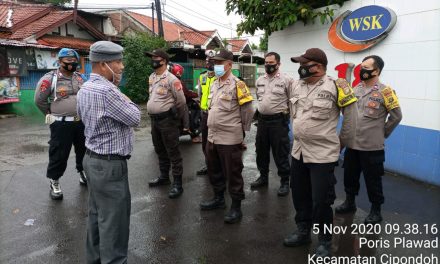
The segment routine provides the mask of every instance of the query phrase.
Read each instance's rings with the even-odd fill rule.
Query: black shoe
[[[161,177],[159,177],[151,181],[149,181],[149,185],[150,187],[154,187],[159,186],[172,184],[171,183],[169,178]]]
[[[295,247],[311,243],[311,239],[310,230],[309,228],[299,227],[298,226],[298,230],[294,233],[285,238],[283,244],[288,247]]]
[[[203,168],[197,171],[196,174],[197,175],[201,176],[202,175],[206,175],[208,174],[208,170],[207,167],[203,167]]]
[[[319,244],[315,251],[315,257],[330,257],[332,256],[331,249],[331,240],[329,241],[319,241]]]
[[[339,214],[353,213],[356,212],[357,208],[355,203],[355,199],[354,196],[348,196],[347,194],[347,197],[345,201],[340,205],[335,208],[335,212]]]
[[[52,180],[51,178],[50,183],[50,196],[52,200],[62,200],[63,198],[63,194],[60,187],[59,180]]]
[[[281,197],[283,196],[287,196],[289,193],[290,189],[289,184],[288,182],[283,182],[285,183],[281,183],[281,185],[279,189],[278,190],[277,195]]]
[[[381,212],[380,205],[375,205],[373,204],[372,206],[369,214],[364,221],[365,224],[376,224],[380,223],[383,219],[381,215]]]
[[[169,193],[169,198],[173,199],[178,197],[183,193],[182,182],[182,176],[175,176],[173,186]]]
[[[230,224],[236,223],[240,221],[242,217],[241,204],[241,200],[233,200],[232,203],[230,211],[226,214],[224,218],[224,222]]]
[[[224,197],[224,195],[223,193],[219,193],[215,195],[215,196],[212,200],[204,201],[200,203],[200,209],[203,210],[207,210],[222,209],[226,208]]]
[[[80,171],[79,174],[80,176],[79,181],[80,185],[87,186],[87,179],[86,175],[84,171]]]
[[[261,187],[268,186],[268,177],[266,176],[260,176],[259,178],[250,184],[251,188],[254,189],[252,188],[257,188]]]

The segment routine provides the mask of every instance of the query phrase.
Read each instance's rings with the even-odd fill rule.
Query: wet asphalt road
[[[312,245],[296,248],[287,248],[282,245],[283,238],[295,229],[293,207],[291,197],[277,197],[276,192],[279,185],[275,167],[272,161],[269,188],[251,192],[249,185],[257,176],[254,141],[256,130],[254,126],[246,138],[248,149],[244,155],[244,172],[246,198],[242,206],[244,216],[241,223],[233,225],[223,224],[224,210],[201,212],[198,205],[201,200],[211,197],[212,193],[207,177],[194,175],[204,162],[200,144],[191,144],[189,137],[181,137],[181,150],[184,161],[184,194],[178,200],[172,200],[167,197],[169,187],[149,188],[148,181],[158,175],[157,159],[152,146],[148,121],[144,121],[141,127],[136,132],[136,141],[133,156],[129,161],[129,179],[132,197],[132,205],[129,250],[129,263],[307,263],[307,254],[313,251],[318,239],[314,235]],[[48,129],[45,125],[22,118],[0,119],[0,226],[0,263],[84,263],[87,208],[87,189],[79,185],[72,153],[66,173],[61,179],[61,186],[64,193],[64,201],[52,201],[49,196],[49,184],[46,178]],[[427,224],[440,223],[440,188],[422,184],[399,176],[387,175],[383,178],[386,201],[383,209],[384,223],[395,223],[401,226],[408,223]],[[438,249],[373,248],[359,247],[359,235],[334,235],[333,243],[334,255],[353,256],[359,254],[367,256],[378,256],[383,253],[404,256],[423,254],[438,254]],[[335,224],[348,227],[352,223],[362,223],[370,207],[363,185],[358,203],[358,210],[355,216],[335,216]],[[341,169],[337,168],[337,205],[344,198],[341,173]],[[397,236],[383,234],[369,236],[369,239],[391,239]],[[411,237],[419,239],[434,239],[437,235],[423,234]],[[27,219],[35,219],[33,226],[24,226]]]

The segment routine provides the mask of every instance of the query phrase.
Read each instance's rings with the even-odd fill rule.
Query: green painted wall
[[[35,90],[21,90],[20,93],[20,102],[8,104],[6,107],[6,110],[13,113],[18,115],[23,116],[31,117],[37,119],[44,119],[44,116],[36,106],[34,102],[34,98]]]

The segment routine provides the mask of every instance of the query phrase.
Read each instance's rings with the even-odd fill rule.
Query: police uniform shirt
[[[84,81],[82,75],[75,71],[71,77],[65,76],[59,71],[55,70],[56,71],[51,71],[44,75],[38,82],[35,95],[35,101],[38,108],[45,114],[47,114],[50,108],[50,113],[55,116],[68,116],[73,117],[77,115],[77,94]],[[52,92],[52,81],[55,74],[58,74],[55,88]],[[49,106],[48,98],[50,102]]]
[[[338,106],[338,93],[333,79],[329,76],[325,76],[315,84],[309,84],[302,80],[293,82],[290,93],[291,97],[290,102],[290,115],[293,128],[294,142],[292,150],[292,155],[295,159],[300,160],[301,153],[305,163],[326,163],[335,162],[339,159],[340,143],[336,128],[341,110]],[[347,129],[343,129],[344,133],[354,133]],[[353,129],[355,126],[345,126]],[[351,121],[351,118],[346,119]],[[350,105],[355,106],[355,104]]]
[[[266,74],[258,78],[256,84],[256,91],[258,103],[258,112],[264,115],[271,115],[279,113],[288,113],[288,104],[289,100],[288,93],[289,88],[293,78],[279,72],[272,77]]]
[[[209,98],[209,112],[207,124],[208,124],[208,141],[214,144],[229,145],[239,144],[243,142],[243,131],[249,131],[251,125],[253,113],[252,102],[246,103],[240,106],[238,101],[237,92],[237,83],[239,80],[231,73],[225,81],[221,81],[220,79],[215,80],[211,87]]]
[[[362,82],[354,88],[355,95],[358,99],[358,109],[356,117],[357,126],[354,138],[347,146],[353,149],[368,151],[380,150],[384,149],[384,142],[386,137],[388,137],[399,123],[402,117],[402,114],[397,97],[391,88],[381,83],[376,84],[371,87],[366,87]]]
[[[159,75],[152,73],[149,78],[149,99],[147,105],[147,110],[149,114],[158,114],[169,111],[174,105],[180,114],[184,113],[185,111],[186,100],[182,89],[182,85],[179,79],[170,73],[166,70],[163,74]]]

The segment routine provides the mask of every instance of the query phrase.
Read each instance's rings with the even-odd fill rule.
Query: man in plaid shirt
[[[128,247],[131,204],[131,199],[128,180],[127,161],[133,148],[134,135],[132,127],[138,126],[140,122],[140,109],[116,87],[120,82],[124,66],[122,62],[122,47],[109,41],[98,41],[90,47],[90,60],[92,64],[92,73],[89,80],[85,82],[77,96],[77,111],[85,126],[86,147],[87,149],[83,164],[89,179],[89,207],[87,231],[86,253],[87,263],[126,263]]]

